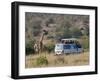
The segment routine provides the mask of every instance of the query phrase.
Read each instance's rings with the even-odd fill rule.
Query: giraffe
[[[43,51],[43,43],[44,35],[47,35],[49,33],[45,30],[43,30],[40,38],[39,42],[38,42],[34,44],[34,48],[35,52],[39,54],[40,53]]]
[[[47,35],[49,33],[45,30],[43,30],[43,31],[40,38],[39,43],[39,52],[42,52],[43,50],[43,43],[44,35]]]

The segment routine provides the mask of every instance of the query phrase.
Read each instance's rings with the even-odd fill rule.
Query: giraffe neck
[[[42,42],[44,37],[44,32],[41,36],[40,41],[41,42]]]

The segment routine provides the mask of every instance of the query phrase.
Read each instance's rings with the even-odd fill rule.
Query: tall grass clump
[[[48,61],[46,57],[44,56],[39,56],[36,60],[36,65],[40,66],[44,65],[48,65]]]

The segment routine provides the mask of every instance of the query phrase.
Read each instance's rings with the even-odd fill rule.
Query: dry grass
[[[50,67],[65,66],[73,66],[84,65],[88,65],[89,63],[89,52],[85,52],[80,54],[76,54],[62,55],[55,55],[52,53],[53,54],[43,53],[42,52],[41,56],[45,56],[46,57],[48,61],[48,65],[38,66],[36,63],[36,58],[37,58],[41,55],[35,54],[37,55],[31,55],[33,54],[26,56],[25,62],[26,60],[25,65],[25,67],[28,68],[43,67]]]

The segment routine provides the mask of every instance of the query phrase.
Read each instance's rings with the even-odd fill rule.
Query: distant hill
[[[44,30],[44,29],[48,31],[48,35],[46,36],[44,40],[47,41],[45,40],[51,39],[58,40],[64,38],[69,38],[73,37],[78,38],[84,35],[89,36],[89,16],[87,15],[76,15],[72,14],[74,15],[66,14],[59,14],[43,13],[38,13],[26,12],[25,15],[25,38],[26,44],[31,40],[33,40],[38,41],[41,35],[42,30]]]

